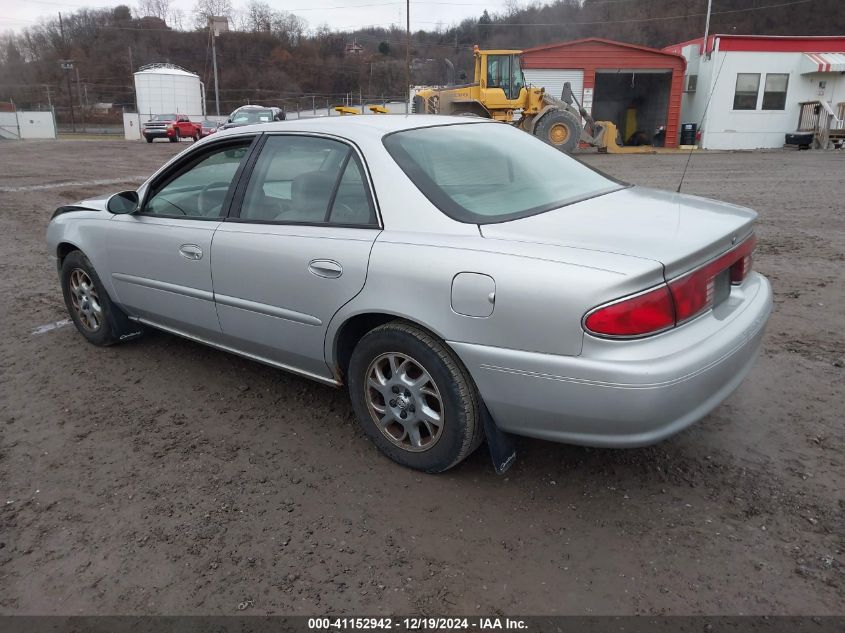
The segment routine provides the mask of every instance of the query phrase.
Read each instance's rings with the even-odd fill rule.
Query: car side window
[[[375,212],[363,178],[363,172],[350,146],[336,140],[307,136],[279,135],[268,138],[255,165],[240,211],[240,220],[285,223],[356,225],[369,226],[376,224]]]
[[[145,204],[141,214],[173,217],[216,218],[222,215],[225,198],[240,164],[244,159],[251,143],[251,139],[236,144],[228,144],[203,155],[193,164],[174,177],[155,189]]]
[[[351,225],[376,225],[376,217],[357,157],[353,156],[347,163],[333,203],[329,219],[332,224]]]

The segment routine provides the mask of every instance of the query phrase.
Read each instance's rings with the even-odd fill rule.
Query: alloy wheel
[[[372,419],[385,437],[398,447],[411,452],[423,452],[433,447],[442,435],[444,420],[444,406],[438,387],[429,373],[421,364],[406,354],[390,352],[380,355],[371,362],[366,372],[365,400]]]
[[[95,332],[99,330],[103,322],[103,315],[102,306],[95,287],[90,277],[84,270],[77,268],[70,273],[69,284],[71,302],[82,326],[88,331]]]

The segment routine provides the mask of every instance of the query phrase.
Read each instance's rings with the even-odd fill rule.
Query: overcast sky
[[[312,0],[267,0],[275,9],[291,11],[307,21],[309,28],[314,28],[324,23],[334,30],[343,30],[370,25],[385,26],[395,24],[405,28],[405,0]],[[134,8],[136,0],[92,0],[88,2],[75,2],[71,0],[0,0],[0,32],[9,29],[18,30],[38,23],[39,19],[55,17],[58,12],[71,12],[77,9],[113,7],[124,3]],[[492,13],[503,11],[507,0],[437,0],[430,2],[411,0],[410,8],[412,29],[434,29],[439,22],[446,27],[465,18],[479,16],[485,8]],[[191,25],[192,10],[195,0],[171,0],[171,7],[183,10],[186,15],[186,25]],[[246,0],[232,0],[236,10],[246,5]],[[509,3],[521,6],[528,4],[528,0]]]

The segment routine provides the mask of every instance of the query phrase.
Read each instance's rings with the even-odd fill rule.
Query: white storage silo
[[[192,118],[199,119],[205,115],[204,86],[197,75],[172,64],[152,64],[141,68],[134,76],[138,112],[142,120],[158,114],[168,114],[172,113],[185,114]]]

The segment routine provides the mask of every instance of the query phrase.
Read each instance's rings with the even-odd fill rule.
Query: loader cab
[[[482,88],[491,89],[499,88],[503,91],[506,99],[510,101],[519,99],[521,91],[525,85],[525,81],[520,62],[521,51],[506,50],[488,51],[481,51],[476,48],[476,75]]]

